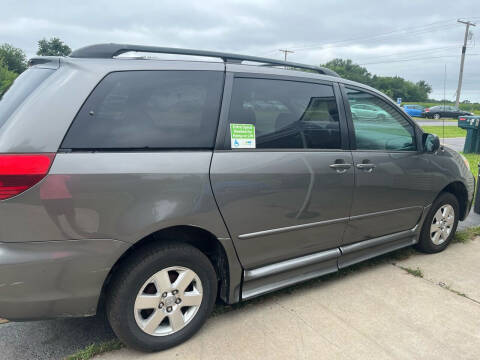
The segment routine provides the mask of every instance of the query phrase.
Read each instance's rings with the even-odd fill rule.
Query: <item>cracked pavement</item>
[[[154,354],[141,354],[128,348],[101,355],[94,359],[114,360],[157,360],[173,358],[208,359],[377,359],[480,359],[480,290],[478,283],[480,268],[480,238],[464,244],[460,243],[451,244],[443,253],[430,255],[417,253],[404,260],[363,267],[323,280],[315,280],[293,289],[271,294],[210,319],[202,330],[188,342],[170,350]],[[424,277],[415,277],[401,268],[421,269]]]

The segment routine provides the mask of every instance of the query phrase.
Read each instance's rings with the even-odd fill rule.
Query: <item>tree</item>
[[[14,72],[9,70],[7,66],[0,59],[0,100],[2,96],[10,86],[18,75]]]
[[[68,56],[72,52],[71,48],[60,40],[59,38],[54,37],[49,40],[43,39],[38,42],[38,48],[37,55],[42,56]]]
[[[429,84],[422,80],[415,83],[406,80],[398,76],[390,77],[379,76],[370,74],[366,68],[354,63],[349,59],[334,59],[334,60],[327,62],[324,66],[336,72],[343,78],[358,82],[374,87],[393,99],[400,98],[404,101],[428,101],[428,94],[432,92],[432,88]]]
[[[6,43],[0,45],[0,62],[10,71],[14,72],[18,74],[22,73],[27,67],[26,55],[22,50],[11,45]]]
[[[323,66],[328,68],[338,73],[342,77],[354,81],[366,84],[367,85],[371,85],[371,75],[366,68],[354,63],[349,59],[346,60],[337,58],[328,62]]]
[[[421,80],[416,83],[416,84],[424,94],[425,96],[425,98],[420,101],[424,101],[428,100],[428,96],[432,91],[432,86],[427,83],[423,80]]]

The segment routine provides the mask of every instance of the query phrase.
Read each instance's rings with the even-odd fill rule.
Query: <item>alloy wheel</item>
[[[451,233],[455,220],[455,211],[453,207],[449,204],[445,204],[439,208],[432,219],[432,223],[430,229],[430,237],[432,241],[435,245],[440,245],[446,241]]]
[[[203,293],[202,284],[198,275],[190,269],[178,266],[174,266],[162,270],[156,273],[145,282],[140,289],[136,298],[134,306],[134,314],[136,322],[140,329],[146,333],[153,336],[163,336],[170,335],[179,331],[192,321],[201,305],[203,297]]]

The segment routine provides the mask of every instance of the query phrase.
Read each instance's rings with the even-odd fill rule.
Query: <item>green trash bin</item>
[[[467,130],[467,134],[466,138],[463,153],[480,153],[480,116],[460,116],[458,119],[458,127],[462,128]]]

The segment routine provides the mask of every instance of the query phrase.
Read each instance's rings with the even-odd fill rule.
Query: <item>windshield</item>
[[[7,91],[3,95],[0,99],[0,127],[4,126],[3,125],[12,114],[21,104],[46,78],[52,74],[55,70],[43,68],[31,68],[19,75]]]

